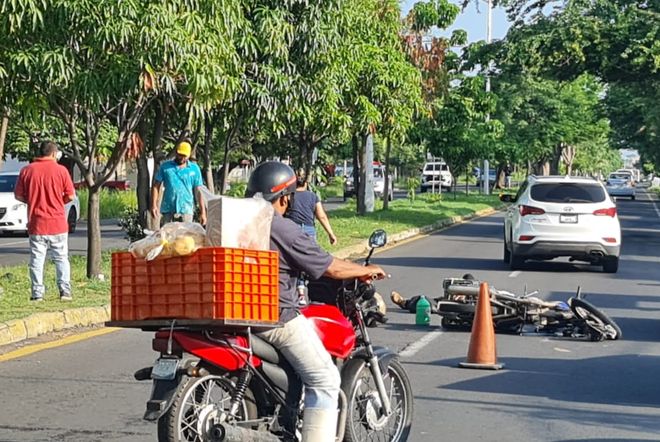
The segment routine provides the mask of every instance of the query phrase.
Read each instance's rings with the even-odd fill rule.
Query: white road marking
[[[655,210],[658,215],[659,219],[660,217],[660,208],[659,210],[654,200],[647,194],[647,195],[652,203]]]
[[[399,353],[399,356],[403,358],[408,358],[414,355],[424,347],[444,333],[440,331],[434,331],[425,335],[419,340],[413,343],[406,347],[403,351]]]
[[[521,274],[521,271],[517,270],[512,272],[508,275],[508,277],[513,278],[515,278]]]
[[[25,240],[21,241],[5,243],[0,243],[0,247],[5,246],[17,245],[24,244],[28,244],[28,240]]]

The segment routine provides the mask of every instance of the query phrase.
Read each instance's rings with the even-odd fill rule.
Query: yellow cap
[[[190,157],[191,151],[191,144],[185,141],[182,141],[182,142],[178,144],[176,151],[177,154],[183,155],[187,157]]]

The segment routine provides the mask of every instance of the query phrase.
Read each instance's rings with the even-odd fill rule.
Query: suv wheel
[[[603,261],[603,271],[606,273],[616,273],[618,270],[619,262],[619,258],[615,256],[612,256],[607,258],[607,259]]]
[[[503,262],[506,264],[510,263],[511,257],[511,253],[508,248],[506,240],[506,237],[504,237],[503,246]]]

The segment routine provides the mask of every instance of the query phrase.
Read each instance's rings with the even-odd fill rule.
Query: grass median
[[[379,228],[386,230],[390,235],[414,228],[423,227],[445,218],[456,216],[467,216],[483,209],[500,206],[496,196],[471,195],[471,196],[460,195],[456,197],[449,193],[443,195],[440,201],[435,195],[419,195],[414,202],[407,200],[397,200],[390,203],[390,209],[386,211],[379,210],[383,203],[377,202],[376,211],[361,218],[355,214],[355,202],[350,199],[344,207],[328,212],[333,229],[340,241],[336,246],[330,246],[327,237],[320,227],[318,236],[320,245],[331,252],[366,241],[372,231]],[[55,281],[55,270],[52,262],[46,265],[44,277],[46,292],[43,302],[36,303],[29,301],[30,293],[30,283],[27,264],[0,268],[0,322],[22,318],[38,312],[51,312],[69,308],[102,306],[109,304],[110,290],[110,253],[103,253],[102,272],[105,276],[105,281],[86,279],[86,260],[84,256],[71,256],[71,275],[73,295],[73,301],[64,303],[60,301]]]
[[[44,273],[44,282],[46,290],[43,302],[30,301],[31,286],[27,264],[4,267],[0,267],[0,322],[22,318],[34,313],[58,311],[69,308],[100,306],[109,304],[110,284],[110,254],[104,252],[102,262],[102,272],[105,276],[104,280],[86,279],[86,258],[82,256],[70,256],[73,300],[69,302],[61,302],[56,284],[55,268],[51,261],[47,263]]]

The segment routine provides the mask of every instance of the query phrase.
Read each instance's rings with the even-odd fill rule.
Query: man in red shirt
[[[15,198],[28,205],[28,228],[30,248],[30,261],[29,266],[32,288],[31,301],[42,301],[44,296],[43,271],[46,256],[49,250],[56,268],[57,282],[61,301],[68,301],[72,300],[70,280],[70,265],[68,257],[68,225],[65,214],[65,204],[76,198],[72,180],[66,168],[57,163],[59,151],[57,144],[50,141],[43,141],[40,146],[40,157],[21,170],[14,192]]]

